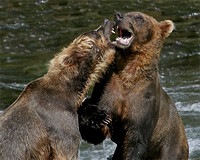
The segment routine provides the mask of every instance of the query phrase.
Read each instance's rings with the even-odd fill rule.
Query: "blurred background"
[[[98,27],[104,18],[113,19],[114,11],[119,11],[123,13],[131,11],[140,11],[152,16],[159,21],[169,19],[173,21],[176,27],[172,34],[167,38],[161,53],[159,66],[161,83],[164,89],[174,101],[183,120],[185,127],[190,149],[190,159],[200,160],[200,9],[200,0],[113,0],[30,0],[26,1],[20,0],[0,0],[0,112],[6,109],[18,96],[30,81],[42,76],[48,71],[48,62],[53,58],[56,53],[60,52],[63,47],[68,45],[75,38],[84,32],[92,30]],[[81,142],[79,156],[79,160],[105,160],[114,152],[116,145],[108,139],[101,145],[96,146]]]

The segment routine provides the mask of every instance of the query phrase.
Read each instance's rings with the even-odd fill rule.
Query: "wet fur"
[[[93,31],[82,35],[76,39],[66,48],[51,61],[48,73],[42,77],[28,84],[28,85],[14,103],[0,115],[0,159],[4,159],[14,160],[18,159],[23,160],[33,159],[38,160],[61,160],[78,159],[78,149],[81,136],[79,131],[77,110],[82,102],[86,92],[93,82],[96,82],[101,74],[112,61],[114,56],[115,51],[108,43],[104,36],[104,28],[101,28],[97,31]]]
[[[154,18],[139,12],[131,12],[124,15],[122,20],[117,20],[117,24],[126,29],[130,29],[134,34],[135,38],[132,43],[132,45],[127,48],[122,47],[119,43],[117,54],[112,72],[108,72],[100,82],[96,84],[90,100],[92,104],[98,105],[98,108],[106,110],[109,115],[111,115],[112,121],[109,127],[108,135],[117,145],[113,158],[114,160],[151,159],[177,160],[179,159],[184,160],[188,159],[188,144],[183,124],[180,116],[172,100],[161,87],[158,72],[158,59],[162,45],[166,37],[172,32],[173,28],[172,22],[168,20],[160,22],[157,22]],[[142,21],[137,19],[138,16],[142,16]],[[96,95],[100,97],[96,100],[93,100]],[[103,134],[102,130],[96,129]],[[111,78],[107,79],[112,74]],[[102,94],[98,95],[100,91]]]

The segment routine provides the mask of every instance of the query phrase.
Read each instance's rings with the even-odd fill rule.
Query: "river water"
[[[5,110],[17,97],[27,84],[29,82],[43,75],[47,72],[48,62],[54,57],[55,53],[60,52],[63,46],[67,46],[73,39],[82,33],[97,28],[104,18],[113,19],[114,11],[126,12],[133,11],[138,11],[143,12],[154,17],[159,21],[169,19],[175,23],[176,28],[167,39],[161,52],[160,63],[159,63],[161,83],[166,91],[174,101],[180,113],[184,123],[190,149],[190,159],[200,160],[200,9],[200,0],[157,0],[153,1],[147,0],[84,0],[80,1],[76,0],[29,0],[25,1],[21,0],[0,0],[0,111]],[[81,142],[79,154],[80,160],[104,160],[114,153],[116,145],[108,139],[101,145],[96,146]]]

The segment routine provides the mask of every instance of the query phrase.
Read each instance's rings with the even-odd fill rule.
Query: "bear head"
[[[136,49],[137,48],[143,46],[148,43],[151,47],[157,47],[161,48],[162,44],[164,40],[172,31],[174,27],[173,22],[169,20],[161,21],[163,22],[158,22],[152,17],[140,12],[130,12],[125,14],[119,13],[121,12],[116,12],[114,19],[116,23],[116,28],[118,32],[118,36],[114,42],[112,43],[115,45],[119,48],[121,48],[125,49],[130,47],[134,45]]]
[[[58,84],[63,83],[71,92],[74,91],[73,93],[79,93],[81,98],[77,98],[81,104],[85,93],[93,83],[97,82],[99,78],[106,69],[109,64],[113,62],[115,54],[115,47],[111,44],[110,40],[110,36],[114,25],[114,22],[105,19],[99,28],[95,30],[87,32],[81,35],[72,42],[68,47],[63,49],[50,63],[49,70],[47,75],[50,79],[54,79]]]
[[[114,22],[106,19],[104,19],[104,20],[100,26],[100,27],[93,31],[87,32],[83,34],[76,39],[74,41],[68,48],[69,49],[71,49],[71,51],[69,55],[65,57],[64,62],[66,65],[70,66],[79,65],[80,68],[81,64],[81,63],[85,62],[88,64],[93,64],[94,66],[101,62],[103,57],[106,58],[106,51],[110,49],[110,48],[114,49],[112,44],[110,43],[110,39],[111,31],[113,30]]]
[[[51,62],[49,72],[53,72],[55,73],[56,71],[60,72],[60,71],[68,73],[65,77],[69,77],[65,79],[70,79],[79,75],[80,76],[79,74],[88,75],[93,72],[97,70],[103,70],[107,67],[107,63],[111,63],[114,57],[114,53],[115,53],[114,47],[110,42],[110,36],[113,29],[114,23],[113,21],[108,21],[110,20],[105,19],[99,28],[95,29],[97,30],[90,31],[81,35],[72,42],[68,47],[63,49]]]

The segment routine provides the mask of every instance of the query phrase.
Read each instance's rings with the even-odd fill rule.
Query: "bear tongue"
[[[121,44],[128,45],[131,39],[131,37],[129,38],[123,38],[119,37],[115,40],[117,41],[121,43]]]
[[[119,36],[122,37],[122,28],[119,26],[117,26]]]
[[[122,39],[122,29],[120,27],[120,36]]]

